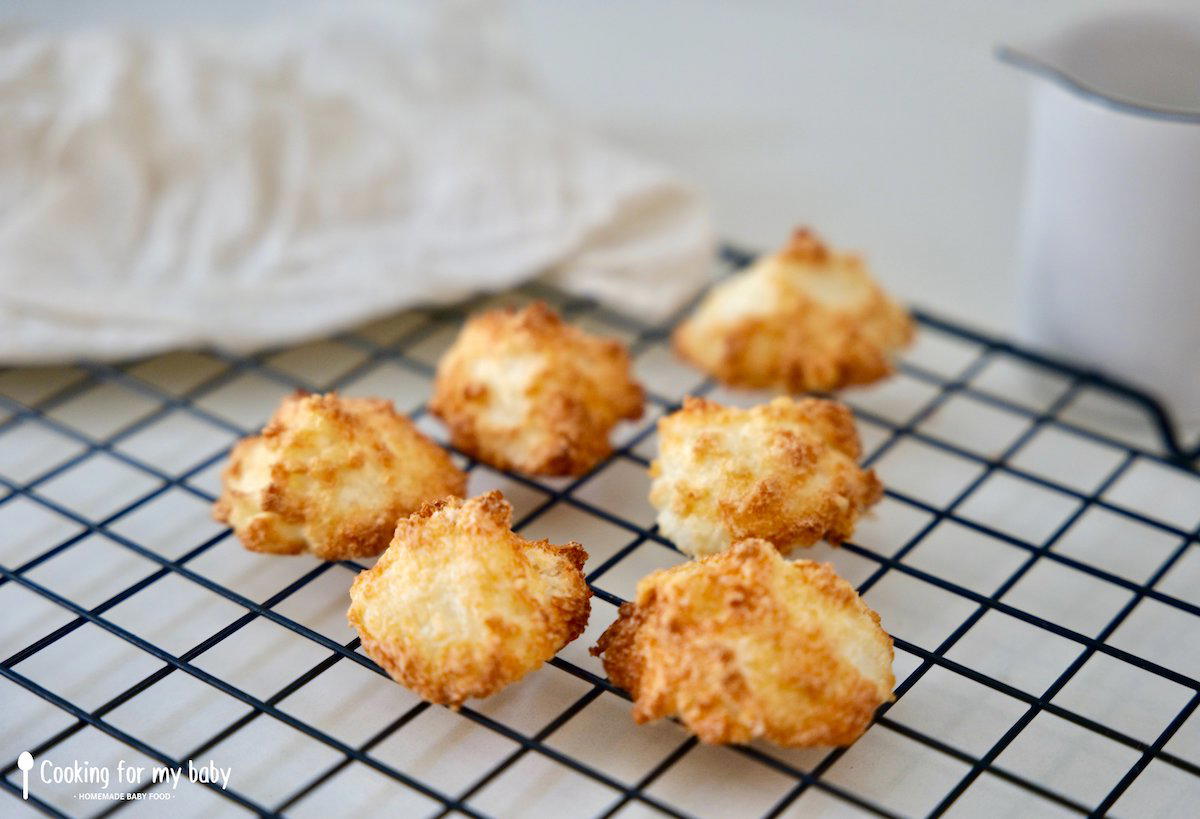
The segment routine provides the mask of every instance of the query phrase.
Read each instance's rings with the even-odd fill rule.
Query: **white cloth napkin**
[[[695,291],[707,274],[713,242],[707,208],[701,196],[667,171],[606,144],[540,98],[491,3],[429,2],[406,3],[386,16],[357,14],[235,31],[92,31],[50,34],[12,30],[0,31],[0,359],[11,363],[122,357],[205,343],[242,350],[317,336],[408,305],[451,300],[543,275],[565,288],[648,318],[661,317]]]

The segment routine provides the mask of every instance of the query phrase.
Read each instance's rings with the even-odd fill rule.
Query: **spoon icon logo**
[[[30,752],[24,751],[19,756],[17,760],[17,767],[22,771],[23,785],[23,799],[28,800],[29,771],[33,768],[34,760]]]

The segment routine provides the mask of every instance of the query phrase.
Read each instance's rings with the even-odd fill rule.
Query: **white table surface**
[[[858,588],[897,641],[894,667],[900,694],[886,716],[842,755],[816,749],[690,747],[685,729],[671,722],[635,726],[627,703],[608,692],[569,712],[592,688],[585,677],[550,665],[459,714],[418,705],[417,697],[356,661],[345,613],[352,566],[248,552],[209,513],[225,451],[239,432],[258,428],[281,398],[299,385],[388,398],[410,412],[429,398],[431,369],[458,332],[457,322],[407,313],[368,324],[343,338],[280,351],[232,370],[208,353],[171,353],[90,379],[73,367],[0,372],[0,563],[23,577],[0,585],[0,659],[37,643],[9,666],[22,679],[98,715],[106,730],[86,727],[42,753],[40,743],[75,722],[61,707],[0,675],[0,767],[32,748],[40,762],[151,765],[150,758],[106,733],[123,730],[170,759],[229,767],[233,792],[296,817],[436,815],[442,806],[379,770],[398,771],[486,816],[591,816],[619,806],[622,788],[646,781],[644,796],[690,816],[757,816],[788,799],[786,817],[866,816],[826,787],[902,816],[925,816],[971,772],[967,761],[937,748],[945,745],[975,759],[997,746],[996,769],[1088,807],[1099,803],[1194,695],[1199,672],[1200,554],[1190,535],[1200,523],[1200,479],[1124,448],[1152,442],[1146,424],[1102,424],[1086,405],[1105,397],[1083,390],[1054,423],[1038,425],[1036,414],[1070,395],[1067,378],[1026,372],[1014,361],[928,328],[905,357],[907,371],[871,387],[847,391],[867,455],[891,493],[856,529],[852,547],[815,546],[802,556],[827,562]],[[654,419],[665,407],[702,388],[702,374],[678,362],[662,339],[647,339],[634,357],[635,373],[653,392],[646,416],[615,431],[617,446],[633,445],[575,486],[563,479],[528,482],[478,464],[469,470],[469,495],[499,488],[514,505],[518,531],[525,537],[584,543],[595,597],[586,633],[559,653],[560,660],[599,679],[604,668],[588,651],[647,572],[684,561],[684,555],[639,534],[653,519],[645,461],[655,455]],[[1169,815],[1200,800],[1200,778],[1156,758],[1114,805],[1114,816]],[[988,772],[973,781],[953,805],[952,816],[1048,816],[1057,806]],[[184,780],[169,802],[130,807],[157,815],[236,816],[234,803]],[[1164,751],[1188,765],[1200,765],[1200,710],[1170,735]],[[79,786],[35,781],[31,793],[72,816],[100,806],[78,801]],[[608,782],[574,771],[539,749],[500,769],[518,746],[493,723],[601,772]],[[630,330],[588,309],[571,316],[584,327],[631,341]],[[40,642],[75,616],[52,595],[95,609],[95,621]],[[725,404],[760,404],[766,394],[717,388],[708,395]],[[1006,733],[1038,697],[1050,702],[1008,743]],[[33,815],[20,800],[0,791],[0,816]],[[799,793],[797,775],[819,765],[822,785]],[[1161,564],[1166,571],[1149,599],[1139,588]],[[343,744],[370,757],[323,775],[344,761]],[[1003,470],[985,475],[985,465],[1016,445]],[[960,375],[970,386],[944,395],[937,384]],[[425,414],[418,426],[443,441],[443,427]],[[621,817],[654,815],[644,803],[628,803]],[[1052,553],[1028,561],[1045,539],[1054,538]],[[929,510],[956,506],[939,522]],[[923,664],[930,651],[951,663]],[[382,344],[398,356],[370,357]],[[1089,642],[1104,630],[1103,651]]]

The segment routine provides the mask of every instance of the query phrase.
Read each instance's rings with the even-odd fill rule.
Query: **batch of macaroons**
[[[649,470],[658,533],[695,560],[647,575],[595,647],[613,684],[629,692],[637,722],[674,716],[706,743],[745,743],[760,737],[786,746],[847,745],[861,734],[894,687],[892,641],[852,586],[827,565],[783,556],[823,539],[835,544],[851,537],[858,519],[883,493],[875,473],[859,468],[860,442],[851,411],[831,399],[781,397],[745,410],[689,396],[680,408],[658,420],[658,453]],[[367,654],[398,681],[429,701],[455,707],[515,683],[584,632],[591,609],[584,544],[527,540],[512,531],[512,508],[498,491],[465,500],[466,474],[387,400],[298,393],[285,399],[261,433],[234,446],[214,511],[250,550],[280,554],[309,553],[327,561],[380,556],[351,586],[348,616]],[[644,396],[622,342],[588,335],[541,303],[474,315],[439,362],[429,409],[447,426],[454,449],[485,464],[529,475],[584,475],[611,456],[610,434],[616,423],[642,415]],[[677,354],[731,387],[773,388],[782,393],[825,392],[886,377],[895,355],[913,336],[912,320],[875,284],[858,256],[829,250],[811,232],[800,230],[785,248],[713,288],[672,337]]]

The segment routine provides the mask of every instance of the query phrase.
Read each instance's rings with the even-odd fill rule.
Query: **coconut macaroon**
[[[849,745],[866,730],[877,707],[891,699],[894,684],[892,639],[880,627],[879,617],[828,564],[784,560],[766,540],[744,540],[721,554],[652,573],[639,582],[635,601],[621,605],[618,618],[604,633],[591,653],[601,655],[611,682],[632,694],[634,719],[640,723],[675,715],[705,743],[747,743],[760,737],[783,746]]]
[[[609,432],[621,419],[637,420],[643,410],[643,389],[631,378],[629,355],[620,341],[592,336],[563,322],[552,309],[540,302],[518,310],[504,308],[472,317],[439,363],[430,410],[448,425],[454,446],[492,466],[538,475],[578,475],[586,472],[611,452]]]
[[[351,588],[348,618],[361,637],[364,651],[393,677],[428,701],[457,707],[468,698],[489,696],[536,668],[583,632],[590,612],[590,593],[581,571],[587,554],[577,542],[555,547],[547,541],[528,541],[510,531],[512,508],[497,490],[466,501],[450,499],[431,504],[399,523],[390,546],[373,568],[359,573]]]
[[[672,335],[676,353],[725,383],[737,387],[782,389],[789,392],[830,391],[851,385],[869,383],[892,373],[894,355],[911,341],[915,331],[910,315],[883,292],[857,254],[830,251],[809,229],[799,229],[783,250],[760,259],[745,271],[714,287],[695,311]]]
[[[213,509],[215,519],[229,524],[248,550],[281,554],[310,553],[327,561],[377,555],[386,548],[398,521],[431,500],[464,494],[467,478],[443,449],[423,435],[407,416],[397,413],[390,401],[371,398],[346,398],[333,393],[321,395],[300,392],[285,398],[260,435],[244,438],[234,446],[222,478],[222,492]]]
[[[800,546],[809,546],[823,538],[835,544],[851,537],[859,515],[882,496],[882,486],[874,472],[857,466],[861,447],[850,409],[839,403],[816,398],[796,399],[782,397],[750,409],[726,407],[708,400],[687,397],[682,409],[658,420],[659,455],[652,463],[650,501],[658,510],[657,522],[661,533],[693,558],[713,554],[744,538],[763,538],[785,554]]]

